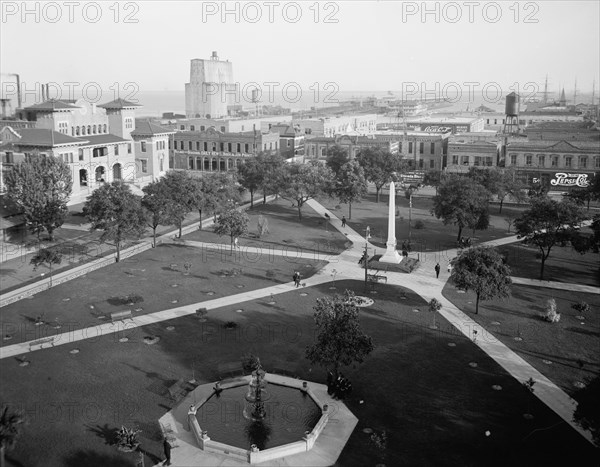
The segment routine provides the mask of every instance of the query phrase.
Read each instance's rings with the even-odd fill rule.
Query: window
[[[201,125],[200,128],[201,131],[205,131],[205,126],[203,125]]]
[[[435,168],[435,161],[432,159],[430,159],[430,167],[428,168],[433,169]]]
[[[525,157],[525,165],[527,166],[531,166],[532,164],[532,155],[527,154]]]
[[[185,130],[185,125],[180,125],[180,130]]]
[[[241,151],[241,143],[237,143],[237,153],[240,153]]]
[[[146,143],[145,141],[141,141],[141,152],[146,152]]]
[[[90,135],[91,133],[91,125],[88,125],[87,128],[87,134]]]
[[[461,164],[464,165],[469,165],[469,156],[462,156],[461,159]]]
[[[126,118],[125,121],[125,127],[126,129],[130,129],[133,128],[133,119],[131,118]]]
[[[114,149],[114,153],[117,157],[119,154],[119,146],[117,145],[115,145]]]
[[[565,156],[565,167],[566,167],[570,168],[572,165],[572,157],[570,156]]]
[[[579,167],[582,168],[587,168],[587,157],[580,157],[579,162]]]
[[[516,165],[517,163],[517,155],[515,154],[511,154],[510,157],[510,161],[511,165]]]
[[[595,157],[595,167],[596,169],[600,168],[600,157]]]
[[[220,142],[220,146],[219,144],[220,150],[222,152],[224,152],[225,148],[225,144],[224,142]]]
[[[188,141],[188,150],[190,150],[191,151],[193,147],[193,145],[192,141]]]
[[[430,143],[430,154],[435,154],[435,143]]]
[[[413,144],[414,143],[410,142],[409,143],[408,153],[411,154],[413,150]]]
[[[132,153],[132,147],[131,143],[128,143],[127,151],[129,155],[130,154]]]
[[[105,123],[103,126],[103,133],[107,133],[107,126]]]
[[[228,152],[230,152],[231,154],[232,150],[232,143],[228,143]]]
[[[200,151],[200,143],[198,140],[196,143],[196,151]]]
[[[169,139],[169,151],[172,147],[172,141],[173,140]]]
[[[538,158],[538,166],[543,167],[545,166],[545,155],[539,155]]]
[[[190,131],[195,131],[195,126],[193,125],[190,126]]]
[[[558,161],[559,157],[557,156],[551,156],[551,166],[554,167],[558,167]]]
[[[487,119],[487,124],[490,124],[490,119]]]
[[[147,161],[146,159],[142,159],[140,160],[141,164],[141,169],[142,173],[147,173]]]
[[[419,161],[419,168],[423,168],[424,166],[424,161],[425,160],[421,159]]]
[[[71,129],[72,136],[75,136],[75,129],[73,126]]]
[[[82,126],[81,129],[81,135],[85,135],[86,133],[86,131],[85,126]]]
[[[159,161],[160,171],[160,172],[164,171],[164,159],[161,157]]]
[[[323,147],[321,149],[321,157],[327,156],[326,155],[326,149],[327,148]]]
[[[419,144],[419,154],[423,154],[424,152],[424,144],[425,143],[421,142]]]
[[[217,146],[216,142],[212,142],[212,151],[215,152],[216,152],[217,148]]]
[[[180,150],[184,150],[184,141],[180,141]]]
[[[93,125],[92,129],[93,133],[94,134],[98,133],[97,132],[97,128],[96,125]]]
[[[195,165],[194,164],[194,159],[193,157],[189,157],[188,160],[188,168],[192,170],[194,170]]]
[[[208,151],[208,143],[206,141],[203,143],[203,147],[204,151]]]
[[[452,164],[454,165],[458,165],[458,157],[457,155],[453,155],[452,158]]]
[[[79,149],[79,161],[83,161],[84,159],[83,149]]]
[[[249,152],[249,145],[247,142],[244,147],[245,148],[244,152],[247,153]]]

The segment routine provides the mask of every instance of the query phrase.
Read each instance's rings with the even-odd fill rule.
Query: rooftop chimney
[[[212,53],[211,60],[218,60],[218,58],[217,51],[213,51]]]

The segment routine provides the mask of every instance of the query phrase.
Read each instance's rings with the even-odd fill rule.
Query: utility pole
[[[368,243],[367,240],[365,243],[363,259],[364,257],[365,280],[364,286],[365,290],[365,293],[368,289]]]

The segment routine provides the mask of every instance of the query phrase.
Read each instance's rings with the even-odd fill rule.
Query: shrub
[[[134,449],[139,445],[138,434],[142,431],[140,430],[129,429],[122,426],[120,430],[117,433],[117,439],[116,443],[118,448],[123,449]]]
[[[243,355],[242,355],[241,359],[242,365],[244,372],[249,373],[257,369],[259,364],[260,364],[259,358],[251,353]]]
[[[416,229],[424,229],[425,225],[423,221],[419,219],[415,222],[414,227]]]
[[[238,326],[237,323],[236,323],[232,321],[229,321],[225,323],[224,326],[226,329],[233,329],[237,327]]]
[[[546,313],[542,314],[542,318],[547,321],[552,323],[560,321],[560,313],[557,313],[557,308],[556,303],[554,298],[547,299],[546,308]]]
[[[589,304],[583,301],[581,301],[577,303],[572,305],[572,308],[581,314],[583,314],[589,312],[591,308]]]

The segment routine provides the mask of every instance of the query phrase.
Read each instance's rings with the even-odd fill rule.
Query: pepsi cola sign
[[[584,188],[589,186],[588,174],[557,173],[556,173],[555,174],[555,178],[550,181],[551,185],[556,186],[576,186]]]

